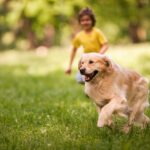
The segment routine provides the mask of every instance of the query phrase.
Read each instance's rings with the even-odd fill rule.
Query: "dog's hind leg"
[[[147,109],[145,108],[149,106],[148,100],[144,102],[145,103],[140,104],[140,106],[138,110],[139,110],[136,116],[134,123],[134,125],[140,126],[142,129],[146,128],[147,125],[150,121],[149,117],[148,117],[144,114],[144,110]]]
[[[140,113],[136,110],[134,110],[134,112],[133,110],[129,116],[128,124],[125,125],[123,131],[126,133],[128,133],[130,130],[133,124],[137,126],[139,126],[143,129],[146,128],[147,125],[150,121],[150,119],[143,113],[145,112],[141,113]]]
[[[148,117],[143,113],[140,114],[139,113],[135,119],[134,125],[139,126],[143,129],[145,129],[147,125],[150,121],[149,117]]]
[[[148,94],[147,90],[144,89],[140,87],[141,88],[137,88],[140,89],[140,92],[136,93],[136,97],[133,97],[135,98],[131,101],[133,102],[132,105],[132,110],[129,115],[129,118],[128,123],[125,127],[125,130],[123,130],[127,133],[128,133],[130,129],[133,124],[138,125],[140,125],[143,129],[149,121],[149,118],[148,117],[144,115],[144,111],[149,104],[148,101]]]
[[[128,122],[123,128],[123,131],[126,133],[128,133],[130,130],[135,120],[136,115],[137,111],[138,110],[134,110],[130,113],[129,117]]]

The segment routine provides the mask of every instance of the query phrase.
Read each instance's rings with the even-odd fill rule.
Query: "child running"
[[[81,25],[82,29],[83,30],[79,32],[74,39],[72,43],[73,46],[70,58],[69,65],[68,69],[64,72],[67,74],[71,74],[72,69],[72,65],[74,58],[76,54],[77,49],[81,46],[83,46],[84,52],[85,53],[98,52],[96,53],[104,54],[106,51],[108,47],[108,44],[106,39],[101,31],[95,27],[96,21],[95,16],[92,10],[87,7],[85,8],[84,8],[79,12],[78,17],[79,24]],[[84,82],[80,73],[79,71],[76,76],[77,83],[78,82],[84,84]]]

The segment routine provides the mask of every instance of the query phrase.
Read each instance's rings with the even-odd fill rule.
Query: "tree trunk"
[[[55,34],[55,29],[53,25],[48,25],[45,27],[44,34],[44,38],[43,45],[47,47],[51,47],[52,46]]]
[[[139,24],[141,23],[134,23],[130,22],[129,25],[129,30],[130,36],[132,40],[133,43],[136,43],[141,42],[145,40],[146,40],[146,32],[144,28]]]
[[[25,17],[23,18],[22,31],[26,36],[30,44],[30,49],[36,48],[37,46],[37,39],[34,33],[31,28],[31,24],[29,19]]]
[[[129,27],[129,33],[133,43],[136,43],[141,42],[145,40],[146,40],[146,31],[142,25],[143,16],[141,16],[142,12],[144,8],[148,3],[147,4],[147,0],[135,0],[137,1],[137,5],[139,12],[140,15],[138,16],[137,21],[136,23],[135,23],[131,21],[130,20]]]

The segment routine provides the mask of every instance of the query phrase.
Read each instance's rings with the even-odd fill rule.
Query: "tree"
[[[32,49],[40,45],[43,45],[47,47],[51,47],[53,45],[58,45],[62,44],[62,40],[66,38],[72,32],[78,31],[77,23],[77,15],[80,9],[84,7],[88,6],[93,9],[96,15],[97,20],[97,26],[103,29],[108,38],[111,42],[121,41],[125,36],[128,40],[129,35],[133,42],[138,42],[142,41],[146,39],[146,34],[150,24],[149,20],[150,16],[150,5],[147,0],[108,0],[110,1],[102,0],[99,1],[95,0],[4,0],[0,2],[0,37],[3,38],[6,32],[12,32],[14,39],[13,45],[20,39],[27,39],[31,49]],[[0,46],[5,45],[1,41]],[[150,33],[148,33],[149,38],[150,37]]]
[[[105,0],[97,1],[89,0],[89,3],[92,7],[98,13],[96,14],[100,14],[100,17],[105,19],[104,21],[112,22],[120,26],[118,27],[121,28],[121,31],[126,30],[126,33],[127,31],[129,32],[125,35],[129,34],[130,37],[134,43],[139,42],[146,40],[146,28],[144,28],[144,22],[148,22],[149,20],[150,14],[149,16],[150,10],[150,5],[148,2],[148,0],[115,0],[103,1]],[[128,30],[125,29],[126,28],[128,28]]]

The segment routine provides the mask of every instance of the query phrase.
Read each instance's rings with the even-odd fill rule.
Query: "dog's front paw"
[[[104,127],[105,123],[101,121],[98,121],[97,126],[97,127],[101,128]]]

